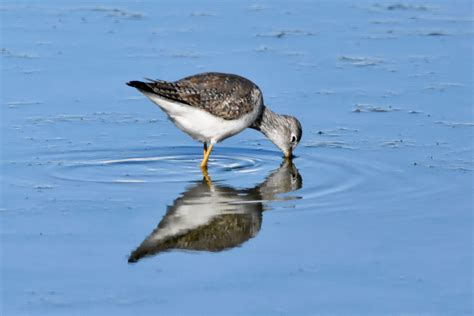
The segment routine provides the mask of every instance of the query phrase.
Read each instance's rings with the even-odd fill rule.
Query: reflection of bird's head
[[[270,200],[274,199],[274,195],[286,193],[290,192],[295,191],[301,188],[303,183],[302,178],[298,170],[291,160],[285,159],[282,163],[278,169],[274,170],[258,188],[264,200]]]

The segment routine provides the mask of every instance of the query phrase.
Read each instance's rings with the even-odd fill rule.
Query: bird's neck
[[[278,121],[280,121],[281,115],[277,114],[272,111],[267,107],[264,104],[260,115],[259,116],[250,127],[257,130],[261,131],[262,133],[268,137],[273,133],[275,132],[278,125]]]

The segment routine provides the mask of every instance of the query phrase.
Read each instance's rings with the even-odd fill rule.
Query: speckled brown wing
[[[160,80],[151,80],[145,83],[149,91],[154,93],[162,97],[202,109],[214,115],[227,120],[237,119],[252,111],[254,106],[260,106],[261,97],[261,93],[258,87],[252,82],[242,77],[233,74],[213,73],[202,73],[173,82],[169,82]]]

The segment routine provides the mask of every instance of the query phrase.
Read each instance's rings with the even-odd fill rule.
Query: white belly
[[[202,142],[215,143],[219,142],[242,131],[246,128],[256,119],[259,112],[258,107],[236,120],[226,120],[213,115],[201,109],[177,102],[167,100],[151,93],[144,93],[147,97],[160,107],[169,117],[177,127],[189,135],[193,138]]]

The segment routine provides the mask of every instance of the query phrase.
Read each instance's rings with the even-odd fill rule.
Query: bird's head
[[[299,120],[292,116],[284,115],[280,115],[278,119],[282,121],[278,125],[274,125],[272,129],[268,132],[267,137],[284,153],[285,157],[291,159],[293,156],[293,152],[299,143],[301,139],[302,135],[302,128]]]

